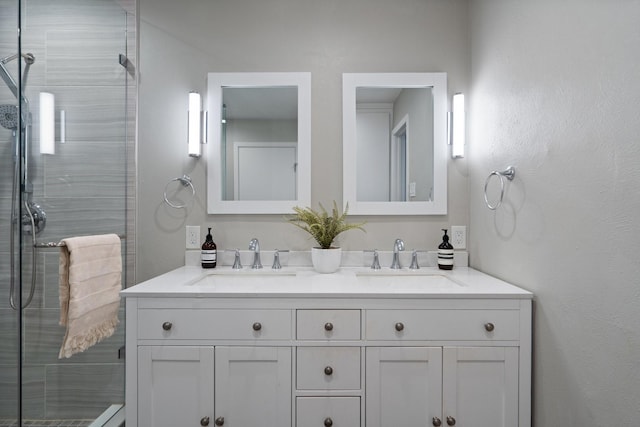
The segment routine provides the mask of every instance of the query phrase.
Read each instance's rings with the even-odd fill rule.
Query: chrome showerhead
[[[18,125],[18,110],[16,105],[6,104],[0,106],[0,124],[5,128],[11,130],[16,130]]]

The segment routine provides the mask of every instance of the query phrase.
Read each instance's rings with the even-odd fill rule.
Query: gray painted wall
[[[470,2],[472,69],[469,142],[470,254],[472,266],[533,291],[536,295],[534,375],[535,397],[534,404],[535,426],[637,426],[640,419],[640,218],[640,55],[640,1],[520,1],[484,0]],[[482,192],[486,176],[491,170],[513,165],[518,169],[514,182],[509,184],[503,207],[492,213],[485,207]]]
[[[251,237],[259,237],[263,249],[309,250],[312,244],[303,233],[285,222],[280,215],[227,216],[206,215],[205,157],[195,161],[186,156],[186,94],[193,89],[206,94],[206,72],[257,71],[304,71],[312,73],[312,205],[331,206],[332,199],[342,203],[342,72],[396,72],[447,71],[451,93],[467,90],[469,63],[467,32],[467,2],[463,0],[334,0],[324,1],[274,0],[222,0],[214,2],[197,0],[140,0],[141,25],[139,138],[138,261],[137,280],[144,280],[184,264],[185,225],[200,225],[203,239],[207,226],[213,226],[214,239],[220,248],[246,248]],[[440,242],[441,228],[468,223],[466,160],[449,161],[449,215],[432,217],[368,217],[367,233],[352,231],[338,241],[345,250],[380,249],[391,250],[396,237],[403,237],[408,248],[435,249]],[[184,173],[190,174],[198,193],[192,205],[184,210],[174,210],[162,202],[166,182]]]
[[[344,72],[409,71],[448,71],[450,93],[469,91],[469,153],[464,161],[449,162],[449,216],[426,218],[369,218],[368,234],[351,233],[343,243],[349,249],[385,247],[396,237],[404,237],[410,247],[436,246],[441,226],[468,223],[472,266],[531,290],[536,293],[534,385],[535,426],[566,426],[636,425],[640,415],[639,265],[640,145],[639,81],[640,3],[636,0],[608,2],[591,0],[543,1],[494,0],[470,1],[331,1],[318,3],[288,0],[197,1],[141,0],[141,63],[139,163],[138,279],[143,280],[183,264],[185,224],[212,225],[221,247],[244,247],[253,234],[262,239],[264,247],[306,248],[309,243],[277,217],[205,215],[205,158],[196,161],[186,158],[186,95],[189,90],[204,91],[207,71],[312,71],[313,203],[341,199],[340,162],[331,159],[341,157],[340,74]],[[186,172],[192,174],[199,196],[187,211],[172,211],[161,203],[165,182]],[[508,185],[504,205],[494,213],[485,207],[482,191],[488,172],[513,164],[517,169],[516,180]],[[402,34],[391,34],[391,28],[402,28]]]

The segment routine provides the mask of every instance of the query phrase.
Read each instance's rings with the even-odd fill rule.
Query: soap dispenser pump
[[[208,228],[208,233],[202,246],[201,255],[201,262],[202,268],[215,268],[217,264],[217,247],[213,240],[211,232],[211,228]]]
[[[444,234],[442,238],[442,243],[438,247],[438,265],[439,269],[446,270],[452,270],[454,262],[454,250],[453,246],[449,242],[449,237],[447,234],[447,230],[443,229]]]

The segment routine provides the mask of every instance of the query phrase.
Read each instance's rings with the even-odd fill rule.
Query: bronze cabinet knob
[[[217,417],[215,421],[216,426],[223,426],[224,424],[224,417]]]
[[[200,421],[200,425],[204,427],[208,426],[210,421],[210,418],[208,417],[203,417]]]
[[[454,426],[456,423],[456,421],[454,417],[449,416],[446,418],[447,424],[447,425],[452,426]]]
[[[404,324],[401,322],[399,322],[395,324],[395,330],[399,332],[404,330]]]
[[[327,322],[326,324],[325,322],[324,329],[327,331],[332,331],[334,327],[332,323],[331,322]]]
[[[492,323],[486,323],[484,326],[485,330],[489,332],[490,332],[494,331],[495,327],[496,326]]]
[[[328,366],[324,368],[324,374],[328,376],[333,374],[333,368],[330,366]]]
[[[162,325],[163,330],[167,331],[171,330],[172,326],[172,323],[167,321],[168,322],[164,322]]]
[[[253,330],[256,331],[260,331],[262,328],[262,326],[260,322],[255,322],[252,326]]]
[[[324,426],[327,427],[331,427],[333,424],[332,418],[328,417],[324,419]]]
[[[442,423],[441,419],[437,417],[433,417],[432,421],[432,425],[435,427],[439,427],[443,424]]]

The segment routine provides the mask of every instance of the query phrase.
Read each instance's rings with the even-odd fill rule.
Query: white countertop
[[[227,266],[210,269],[192,266],[184,266],[121,291],[123,297],[216,298],[354,298],[473,298],[477,299],[490,298],[532,299],[533,295],[527,291],[471,268],[457,267],[450,271],[427,267],[416,270],[392,270],[388,268],[374,270],[364,267],[344,267],[334,274],[319,274],[309,267],[285,267],[281,270],[273,270],[267,267],[259,270],[244,269],[236,271]]]

